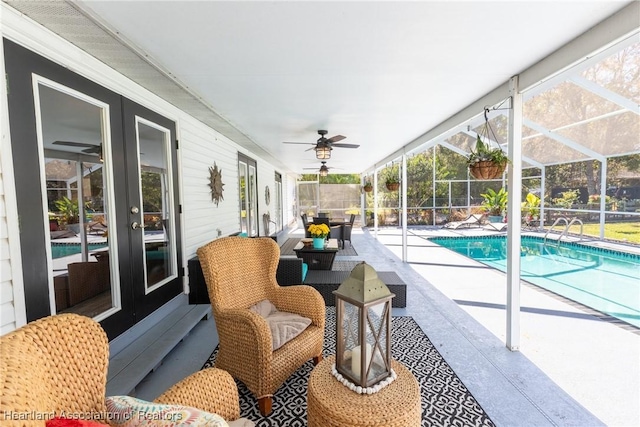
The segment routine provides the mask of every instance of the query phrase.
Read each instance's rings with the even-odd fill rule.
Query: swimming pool
[[[640,328],[640,255],[624,253],[602,248],[596,248],[569,242],[562,242],[558,245],[555,241],[545,243],[542,238],[531,236],[522,236],[521,247],[521,278],[536,285],[636,326]],[[506,272],[507,241],[505,236],[484,236],[480,237],[449,237],[429,238],[430,241],[497,269]]]
[[[81,253],[81,245],[78,243],[52,243],[51,246],[52,254],[52,258],[55,259]],[[91,243],[87,245],[90,252],[91,251],[97,249],[106,247],[108,245],[105,243]]]

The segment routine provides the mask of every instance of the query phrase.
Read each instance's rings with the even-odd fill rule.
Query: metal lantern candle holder
[[[336,372],[356,387],[360,393],[378,391],[380,385],[385,386],[395,377],[391,367],[391,321],[392,299],[396,294],[391,293],[385,283],[379,279],[375,270],[363,261],[355,267],[348,278],[334,291],[336,308]]]

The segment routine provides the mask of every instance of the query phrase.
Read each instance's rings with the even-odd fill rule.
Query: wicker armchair
[[[100,422],[107,423],[105,396],[109,355],[108,339],[102,327],[90,318],[74,314],[60,314],[39,319],[0,337],[0,414],[26,414],[28,419],[3,419],[2,426],[44,426],[47,420],[33,419],[38,415],[54,413],[84,414]],[[175,385],[159,397],[155,402],[185,405],[215,413],[230,421],[237,419],[240,415],[238,391],[234,379],[227,373],[215,367],[197,372]]]
[[[215,366],[227,371],[235,378],[243,382],[258,399],[260,412],[265,416],[271,412],[272,396],[288,377],[312,357],[316,365],[321,360],[324,336],[325,306],[322,296],[310,286],[279,286],[276,280],[276,270],[279,260],[280,249],[273,240],[265,238],[247,239],[236,237],[226,237],[214,241],[198,249],[197,253],[201,263],[209,294],[220,342]],[[265,299],[271,301],[278,310],[298,314],[312,320],[311,324],[299,335],[276,350],[272,351],[272,339],[270,329],[265,319],[247,309]]]

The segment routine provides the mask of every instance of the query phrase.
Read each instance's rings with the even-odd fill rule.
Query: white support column
[[[522,163],[521,159],[522,149],[522,96],[519,91],[518,76],[510,78],[509,87],[509,92],[511,99],[509,114],[509,128],[508,151],[510,162],[508,168],[508,202],[507,265],[507,301],[506,306],[507,310],[506,345],[511,351],[518,351],[520,340],[520,273],[521,219]]]
[[[378,172],[377,168],[374,168],[374,176],[373,180],[374,194],[373,208],[374,218],[373,224],[374,228],[374,236],[377,240],[378,226],[378,214],[377,210],[378,200]]]
[[[360,222],[364,228],[365,224],[366,226],[366,204],[367,198],[366,194],[367,194],[364,190],[364,185],[367,179],[367,176],[362,175],[361,178],[361,186],[360,217]]]
[[[540,218],[539,216],[540,223],[540,227],[544,227],[545,223],[546,214],[545,213],[545,199],[546,173],[546,166],[543,165],[541,168],[541,174],[540,197]]]
[[[407,216],[408,218],[407,209],[407,170],[406,172],[407,164],[407,157],[404,152],[401,159],[401,187],[402,197],[401,201],[402,219],[402,261],[407,263]]]
[[[433,212],[432,219],[432,225],[437,225],[437,221],[436,198],[436,169],[437,165],[436,158],[436,147],[435,144],[432,148],[432,214]]]
[[[601,240],[605,239],[604,238],[605,222],[605,216],[604,212],[606,209],[606,198],[607,172],[608,160],[606,157],[601,163],[601,171],[600,194],[600,203],[599,207],[600,211],[599,219],[600,225],[599,235]]]

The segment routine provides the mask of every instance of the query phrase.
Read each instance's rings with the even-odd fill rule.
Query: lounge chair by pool
[[[483,226],[484,229],[492,231],[496,231],[500,232],[502,231],[506,231],[507,229],[508,224],[507,223],[499,222],[489,222]]]
[[[482,220],[484,216],[483,214],[471,214],[469,217],[462,221],[455,221],[447,223],[443,226],[444,228],[455,229],[463,228],[480,227],[482,226]]]

